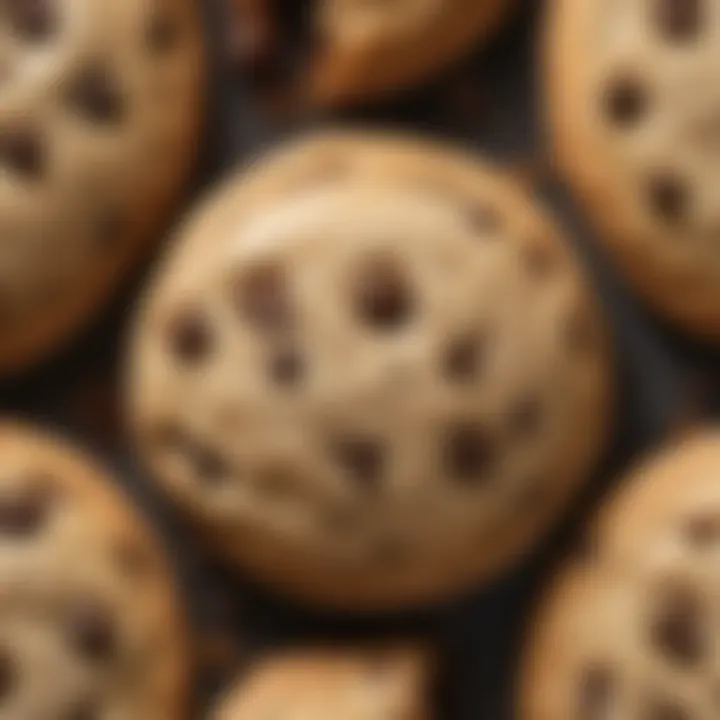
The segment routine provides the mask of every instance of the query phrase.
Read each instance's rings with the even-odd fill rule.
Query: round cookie
[[[5,422],[0,423],[0,716],[6,720],[74,720],[87,719],[138,720],[144,718],[182,719],[187,717],[189,668],[185,621],[176,602],[171,573],[154,538],[120,495],[112,489],[107,475],[81,454],[62,443],[30,429]]]
[[[330,0],[317,3],[315,23],[318,43],[311,55],[310,78],[310,95],[313,102],[322,105],[340,105],[391,94],[401,88],[421,81],[468,52],[480,42],[487,39],[499,26],[515,0],[408,0],[392,3],[369,3],[356,0]]]
[[[213,716],[214,720],[337,720],[396,720],[400,718],[411,720],[427,720],[431,718],[430,686],[432,678],[432,663],[427,654],[417,649],[395,647],[385,648],[318,649],[293,651],[265,661],[251,671],[250,675],[230,691]]]
[[[635,470],[615,498],[604,508],[584,543],[584,551],[571,561],[554,583],[535,621],[526,663],[520,720],[608,720],[616,718],[710,720],[718,716],[718,649],[720,645],[718,556],[720,545],[720,433],[715,428],[665,450]]]
[[[400,2],[364,2],[360,0],[316,0],[283,6],[273,0],[229,0],[232,18],[231,33],[232,52],[251,70],[276,69],[282,72],[286,64],[300,69],[295,78],[300,84],[299,95],[313,106],[341,106],[384,97],[428,78],[490,37],[499,26],[517,0],[404,0]],[[286,51],[298,44],[303,46],[300,57],[287,64]]]
[[[720,97],[715,90],[720,80],[720,5],[711,0],[552,0],[549,4],[547,43],[547,108],[561,170],[601,232],[611,254],[643,299],[659,313],[689,332],[716,342],[720,339],[720,203],[716,190],[720,169]]]
[[[595,463],[605,437],[610,413],[610,363],[602,324],[574,257],[544,214],[512,183],[462,153],[397,136],[339,133],[308,138],[280,150],[225,185],[193,216],[153,284],[139,316],[129,364],[129,414],[139,450],[158,480],[222,555],[285,592],[309,602],[362,611],[426,603],[449,598],[500,571],[526,550],[561,510]]]
[[[198,141],[203,63],[200,20],[194,0],[31,0],[0,1],[0,374],[15,370],[44,357],[84,324],[105,301],[141,253],[160,234],[190,172]]]

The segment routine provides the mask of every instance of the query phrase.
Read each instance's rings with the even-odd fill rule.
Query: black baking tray
[[[197,717],[201,719],[220,687],[260,655],[278,647],[316,641],[416,636],[434,639],[444,661],[435,697],[438,720],[478,719],[504,720],[513,716],[513,699],[525,625],[545,581],[587,516],[637,455],[692,425],[720,417],[720,351],[691,342],[649,315],[611,266],[583,217],[548,169],[538,90],[538,38],[543,2],[521,2],[515,19],[490,47],[449,70],[433,83],[389,105],[333,117],[298,120],[270,108],[224,58],[225,9],[223,0],[203,0],[209,43],[211,97],[200,171],[188,203],[233,168],[276,141],[324,123],[358,123],[402,129],[470,147],[525,178],[532,189],[554,209],[591,274],[611,322],[617,357],[617,405],[614,437],[599,472],[567,516],[546,539],[541,548],[496,583],[449,606],[389,617],[346,617],[318,614],[273,598],[235,573],[214,565],[193,542],[181,523],[153,492],[129,454],[123,437],[119,397],[124,339],[135,296],[155,263],[151,259],[101,321],[50,363],[0,386],[0,407],[3,412],[57,428],[105,460],[166,538],[199,642]]]

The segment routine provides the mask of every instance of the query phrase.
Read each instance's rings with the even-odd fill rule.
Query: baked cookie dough
[[[398,136],[341,133],[309,137],[278,151],[230,181],[209,199],[184,229],[141,306],[129,361],[129,414],[138,449],[154,475],[220,553],[282,591],[311,603],[360,610],[422,604],[450,598],[499,572],[532,545],[590,473],[601,449],[610,418],[611,372],[604,328],[578,264],[551,221],[511,182],[463,153]]]
[[[432,716],[430,687],[432,679],[432,662],[423,651],[408,648],[338,649],[300,649],[268,660],[254,669],[247,678],[230,691],[213,716],[213,720],[333,720],[429,720]]]
[[[5,720],[149,719],[178,720],[187,718],[189,667],[185,620],[176,601],[172,577],[158,544],[103,471],[78,451],[35,430],[3,421],[0,425],[0,716]]]
[[[283,75],[290,64],[300,86],[298,91],[302,99],[312,106],[330,107],[347,105],[386,97],[426,79],[467,53],[493,35],[517,0],[406,0],[391,2],[366,2],[362,0],[309,0],[284,5],[276,0],[227,0],[231,14],[231,51],[247,70],[267,75],[270,68]],[[304,46],[296,54],[301,56],[287,63],[286,50],[298,44]]]
[[[158,239],[191,168],[198,133],[203,65],[200,22],[194,0],[1,0],[0,5],[0,374],[19,369],[46,356],[89,320],[123,278],[142,250]]]
[[[523,686],[520,720],[608,720],[616,718],[711,720],[718,717],[718,648],[720,644],[718,564],[720,537],[720,431],[714,428],[666,449],[635,470],[593,524],[579,552],[556,579],[534,623]]]
[[[545,53],[547,57],[547,108],[561,170],[598,227],[609,251],[634,288],[655,311],[688,332],[715,342],[720,341],[720,196],[717,191],[720,164],[720,5],[713,0],[550,0]]]

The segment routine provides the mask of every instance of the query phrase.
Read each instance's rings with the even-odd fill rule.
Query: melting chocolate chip
[[[12,693],[16,683],[17,677],[17,670],[16,665],[10,652],[5,649],[0,649],[0,706]]]
[[[165,52],[174,48],[177,44],[180,32],[178,24],[173,15],[158,6],[153,8],[147,28],[147,42],[151,50],[158,52]]]
[[[648,97],[643,85],[637,79],[629,77],[621,77],[615,79],[609,86],[604,97],[604,106],[607,117],[615,126],[625,129],[635,125],[645,116],[648,106]]]
[[[0,130],[0,165],[4,165],[13,172],[26,178],[35,179],[41,176],[45,167],[46,157],[44,144],[39,133],[29,127],[23,128]]]
[[[474,380],[480,372],[483,358],[483,342],[477,337],[466,335],[454,339],[446,350],[442,362],[442,373],[448,379],[454,381],[467,381]]]
[[[687,218],[690,196],[689,189],[684,181],[677,175],[667,172],[654,175],[648,180],[647,193],[650,208],[654,214],[667,223],[672,224],[678,224]]]
[[[68,628],[71,644],[79,654],[90,660],[97,661],[107,660],[114,654],[116,647],[115,629],[113,619],[107,610],[97,603],[87,601],[78,604],[73,610],[69,619],[69,624]]]
[[[654,0],[654,10],[655,20],[661,33],[666,40],[677,43],[684,43],[696,40],[703,28],[706,18],[705,0]]]
[[[235,291],[237,305],[242,317],[259,330],[271,331],[286,330],[293,322],[293,312],[287,280],[284,270],[279,266],[271,264],[255,267],[242,278]]]
[[[28,41],[35,42],[46,40],[56,32],[58,24],[57,4],[55,0],[9,0],[0,8],[5,10],[12,29],[16,35]]]
[[[80,115],[90,121],[102,125],[115,125],[123,120],[125,112],[125,103],[114,76],[106,69],[99,65],[87,67],[82,73],[75,77],[69,86],[67,94],[67,100],[70,106]]]
[[[509,418],[509,425],[512,433],[517,436],[526,438],[536,433],[540,425],[542,418],[542,405],[538,399],[530,395],[526,395],[521,398],[511,410]]]
[[[304,360],[297,350],[289,347],[276,352],[272,357],[269,366],[269,376],[273,382],[282,387],[287,388],[297,386],[303,378],[306,370]]]
[[[477,484],[482,483],[495,458],[495,450],[485,429],[479,423],[463,422],[452,427],[447,431],[443,443],[443,453],[444,465],[449,475],[454,479],[460,482],[470,484]]]
[[[175,358],[186,365],[197,365],[208,357],[213,348],[214,340],[209,318],[200,309],[185,308],[172,318],[167,329],[169,347]]]
[[[689,710],[678,702],[665,699],[657,695],[651,695],[646,701],[644,706],[640,714],[640,720],[692,720],[692,715]]]
[[[410,320],[413,310],[413,303],[407,279],[397,263],[381,259],[367,263],[360,274],[355,293],[356,305],[360,319],[367,325],[377,330],[386,331],[394,331],[406,324]]]
[[[699,514],[689,518],[684,526],[684,533],[687,539],[694,545],[700,548],[705,548],[720,543],[720,512]]]
[[[385,460],[385,454],[381,443],[375,439],[366,437],[348,436],[335,441],[333,448],[333,456],[355,482],[364,488],[371,489],[377,488],[382,476]]]
[[[5,537],[22,538],[31,536],[38,533],[46,519],[48,504],[46,495],[38,489],[28,489],[24,491],[12,492],[0,497],[0,538]]]
[[[704,658],[706,649],[705,637],[706,633],[703,622],[703,613],[698,599],[688,590],[675,588],[665,593],[651,618],[650,636],[653,646],[667,659],[678,665],[695,666]]]

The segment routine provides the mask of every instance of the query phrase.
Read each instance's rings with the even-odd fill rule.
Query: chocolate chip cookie
[[[102,305],[144,248],[158,239],[191,168],[198,133],[203,65],[200,22],[194,0],[0,0],[0,373],[15,370],[44,357],[82,325]]]
[[[215,720],[301,720],[396,720],[400,718],[411,720],[428,720],[432,717],[429,687],[432,676],[432,663],[428,655],[419,650],[393,647],[368,649],[317,649],[292,651],[266,661],[253,670],[248,677],[229,693],[214,715]]]
[[[560,168],[600,231],[610,253],[639,294],[657,312],[685,330],[712,341],[720,341],[720,207],[716,184],[720,174],[720,17],[718,4],[712,0],[551,0],[546,41],[548,107]]]
[[[3,421],[0,425],[0,716],[7,720],[86,720],[94,719],[135,720],[154,718],[177,720],[187,717],[189,673],[185,623],[176,601],[171,574],[154,538],[100,468],[68,445],[27,428]]]
[[[708,720],[718,717],[718,649],[720,633],[718,622],[718,554],[720,547],[720,432],[713,428],[664,450],[638,468],[601,513],[576,555],[555,580],[535,622],[526,667],[520,720],[603,720],[613,718]]]
[[[545,214],[509,180],[462,152],[395,135],[339,133],[302,139],[227,182],[189,221],[143,302],[130,355],[128,412],[139,450],[154,475],[221,554],[281,590],[309,602],[350,609],[378,609],[444,600],[497,573],[530,547],[588,475],[602,447],[610,416],[611,372],[604,326],[575,258]]]
[[[428,78],[490,37],[501,24],[515,0],[406,0],[390,2],[366,2],[359,0],[308,0],[287,4],[274,0],[228,0],[233,19],[231,42],[232,51],[249,71],[274,78],[280,73],[301,67],[296,77],[302,97],[313,106],[340,106],[385,97]],[[302,45],[296,54],[300,58],[288,63],[285,57],[287,48]]]

